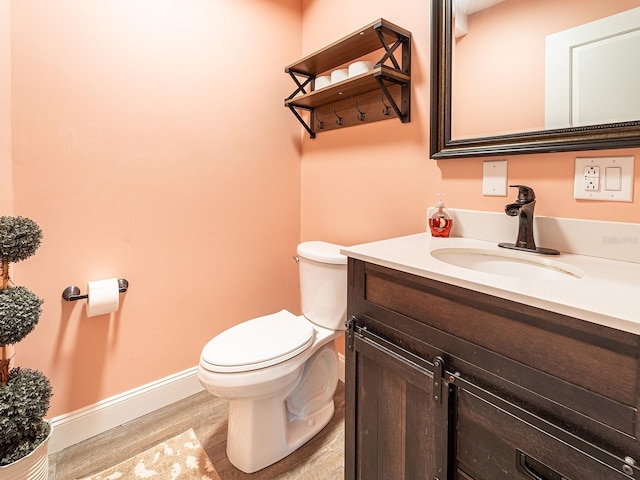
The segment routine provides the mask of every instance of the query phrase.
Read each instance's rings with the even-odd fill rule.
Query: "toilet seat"
[[[201,366],[213,372],[231,373],[236,372],[245,372],[271,366],[289,359],[306,350],[315,341],[315,330],[310,322],[287,311],[283,310],[277,313],[255,318],[232,327],[216,336],[205,345],[201,357]]]

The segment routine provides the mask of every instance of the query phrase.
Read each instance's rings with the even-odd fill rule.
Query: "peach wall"
[[[13,181],[11,155],[11,129],[10,106],[11,63],[10,40],[10,0],[0,0],[0,213],[5,215],[13,213]]]
[[[302,145],[302,240],[320,238],[349,245],[426,230],[426,208],[435,202],[437,192],[444,192],[447,205],[451,207],[501,212],[508,200],[515,196],[515,192],[509,192],[508,197],[486,197],[482,195],[482,158],[435,161],[429,159],[430,2],[419,0],[392,2],[380,0],[355,0],[348,2],[337,0],[303,0],[303,54],[308,54],[380,17],[402,26],[412,32],[412,100],[411,123],[403,124],[394,119],[381,122],[322,133],[312,140],[305,136]],[[532,186],[538,195],[537,214],[550,216],[632,222],[640,222],[640,210],[637,199],[632,203],[621,203],[578,201],[573,199],[574,157],[583,155],[630,154],[636,157],[634,199],[640,198],[640,148],[608,151],[515,156],[508,158],[508,179],[510,183],[522,183]]]
[[[14,194],[0,204],[15,202],[15,213],[35,218],[46,234],[39,254],[14,268],[15,283],[25,284],[45,299],[44,314],[38,328],[18,346],[18,363],[43,370],[53,381],[55,392],[50,417],[70,411],[195,365],[203,343],[217,332],[247,318],[285,308],[298,311],[297,270],[290,258],[298,240],[322,239],[348,245],[425,230],[425,210],[442,190],[449,206],[500,212],[511,197],[482,197],[482,158],[433,162],[429,157],[429,1],[411,0],[395,3],[379,0],[247,0],[232,3],[221,0],[121,0],[110,2],[87,0],[41,3],[0,0],[0,82],[11,77],[11,117],[0,103],[0,127],[11,127],[11,162],[5,154],[0,187],[8,183],[5,167],[14,170]],[[367,24],[381,16],[413,32],[412,121],[408,125],[392,120],[320,134],[311,141],[281,102],[293,89],[282,67]],[[572,199],[573,157],[584,154],[568,153],[509,157],[509,182],[530,184],[538,194],[537,212],[542,215],[635,222],[640,220],[638,203],[579,202]],[[85,318],[83,305],[61,302],[60,293],[68,285],[111,276],[127,277],[132,284],[116,316]],[[2,38],[3,25],[11,26],[11,64],[6,56],[8,40]],[[586,154],[632,154],[640,158],[640,148]],[[640,167],[636,161],[636,199],[638,194]]]
[[[178,2],[167,0],[70,0],[32,3],[18,0],[11,3],[13,157],[16,213],[34,218],[44,230],[44,241],[36,256],[14,267],[14,279],[46,299],[39,327],[18,346],[17,364],[42,369],[52,380],[55,394],[49,416],[68,412],[116,394],[197,365],[201,348],[212,336],[238,322],[285,308],[299,310],[297,268],[292,259],[300,232],[300,130],[282,104],[291,87],[282,67],[300,55],[300,0],[186,0]],[[126,277],[131,284],[117,315],[86,318],[83,301],[68,304],[59,298],[64,287],[74,284],[86,290],[86,281],[110,277]]]
[[[412,32],[412,118],[410,123],[402,124],[396,119],[321,133],[312,141],[305,135],[302,145],[302,240],[323,239],[348,245],[388,237],[411,233],[421,230],[425,226],[424,210],[438,181],[433,175],[440,175],[433,163],[427,159],[429,120],[427,113],[429,106],[429,1],[390,2],[382,0],[357,0],[346,2],[338,0],[303,0],[303,54],[307,55],[375,20],[382,17]]]
[[[515,192],[509,192],[507,197],[486,197],[482,195],[482,158],[435,161],[429,159],[430,2],[423,0],[392,2],[380,0],[303,0],[302,55],[307,55],[381,17],[412,31],[412,101],[411,122],[403,125],[395,119],[318,134],[314,141],[304,135],[301,158],[302,201],[301,206],[301,240],[322,239],[349,245],[424,231],[426,227],[426,208],[436,202],[436,192],[444,192],[447,205],[451,207],[488,211],[502,212],[506,203],[515,197]],[[576,152],[505,157],[508,161],[508,181],[512,184],[522,183],[533,187],[538,197],[536,212],[541,215],[550,216],[640,223],[640,148],[596,152]],[[620,203],[580,201],[573,199],[574,157],[599,155],[635,155],[634,203]],[[339,350],[345,348],[339,339]]]

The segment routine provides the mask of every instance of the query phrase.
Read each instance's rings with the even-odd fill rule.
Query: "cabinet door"
[[[583,450],[577,445],[572,445],[571,438],[559,429],[555,429],[563,438],[546,431],[542,423],[537,425],[533,415],[528,415],[517,407],[501,399],[496,404],[490,400],[492,395],[474,386],[473,391],[463,388],[456,389],[456,449],[457,479],[493,480],[501,478],[519,480],[621,480],[633,478],[635,468],[601,450],[590,447],[589,452]]]
[[[370,333],[365,336],[352,335],[346,353],[346,448],[345,479],[386,480],[447,478],[447,463],[449,386],[441,382],[441,377],[433,373],[438,369],[428,362],[417,359]]]

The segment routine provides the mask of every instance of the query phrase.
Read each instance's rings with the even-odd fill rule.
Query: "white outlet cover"
[[[633,198],[634,156],[614,156],[612,157],[577,157],[575,163],[574,190],[574,199],[607,201],[632,202]],[[620,173],[620,178],[616,180],[616,185],[620,186],[620,190],[607,190],[607,186],[612,184],[612,182],[606,182],[607,167],[617,167],[621,170],[608,170]],[[598,177],[587,176],[588,167],[598,167],[595,171],[599,173]],[[594,190],[594,183],[596,187]]]
[[[483,195],[488,196],[507,196],[507,160],[498,160],[494,161],[483,161]]]

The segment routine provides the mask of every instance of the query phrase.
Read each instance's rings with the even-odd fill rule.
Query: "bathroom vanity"
[[[525,275],[527,257],[503,253],[494,243],[460,238],[434,239],[425,233],[343,249],[349,259],[348,315],[346,339],[346,479],[432,479],[492,480],[503,479],[570,480],[640,479],[638,429],[640,350],[640,310],[638,306],[640,264],[565,254],[560,255],[557,262],[534,259],[542,274]],[[514,274],[496,274],[453,265],[438,258],[438,252],[457,251],[505,258]],[[558,276],[545,277],[544,270],[553,270]]]

